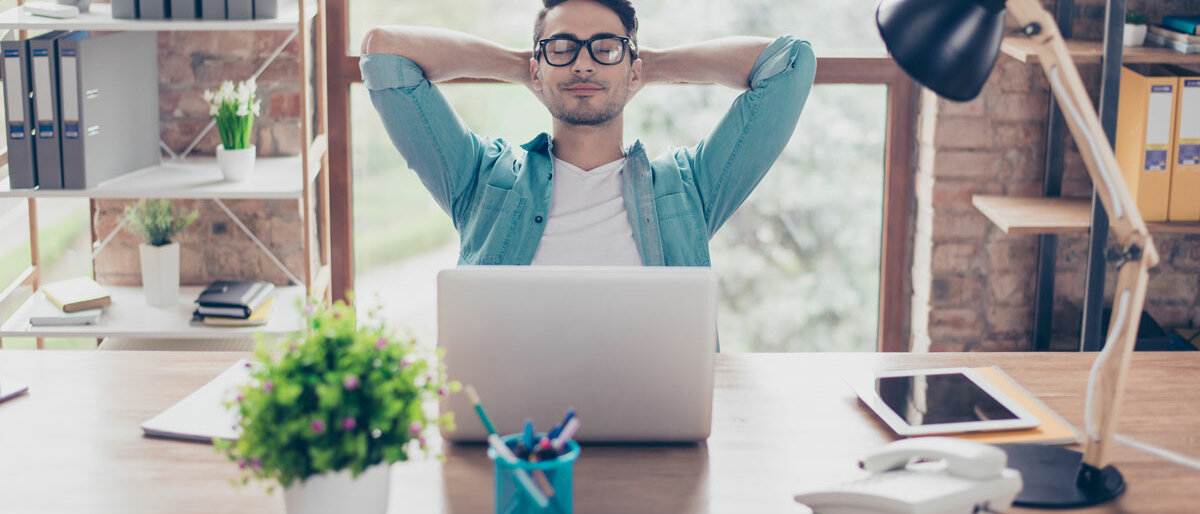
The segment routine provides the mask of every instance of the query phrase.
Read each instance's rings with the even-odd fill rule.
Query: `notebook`
[[[141,425],[145,436],[177,439],[201,442],[210,442],[216,438],[231,440],[237,439],[238,433],[236,428],[237,418],[234,409],[227,409],[223,403],[233,397],[235,387],[246,384],[250,381],[250,370],[247,360],[243,359],[232,365],[218,376],[180,401]]]
[[[45,297],[65,312],[74,312],[102,307],[112,304],[110,293],[89,277],[81,276],[70,279],[43,285],[41,289]]]
[[[40,298],[35,300],[29,318],[29,325],[34,326],[69,326],[92,325],[99,323],[103,310],[99,308],[70,312],[66,312],[46,299]]]
[[[216,316],[200,316],[198,312],[195,315],[200,318],[201,324],[209,326],[225,326],[230,327],[253,326],[262,326],[267,324],[271,313],[273,309],[276,297],[271,295],[264,303],[254,310],[252,314],[247,318],[235,318]]]

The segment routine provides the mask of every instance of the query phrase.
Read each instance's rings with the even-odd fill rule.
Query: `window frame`
[[[911,281],[906,269],[911,259],[911,223],[913,208],[913,165],[917,86],[889,56],[859,56],[817,57],[816,85],[885,85],[888,92],[884,157],[884,193],[880,264],[879,315],[876,350],[887,352],[906,352],[909,348],[908,299],[911,295]],[[351,55],[349,37],[349,0],[326,0],[328,86],[330,221],[332,256],[331,267],[334,298],[344,300],[354,286],[353,220],[351,154],[350,93],[351,85],[362,82],[358,56]],[[453,83],[492,83],[488,80],[462,79]]]

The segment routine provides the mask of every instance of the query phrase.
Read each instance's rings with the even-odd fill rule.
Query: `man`
[[[637,16],[629,0],[543,0],[545,7],[537,15],[533,50],[512,50],[464,33],[420,27],[378,27],[363,40],[361,66],[364,82],[392,140],[442,208],[450,214],[461,238],[460,264],[557,264],[709,266],[708,240],[749,195],[784,148],[795,127],[815,76],[815,58],[808,43],[786,36],[775,39],[731,37],[659,51],[637,47]],[[692,148],[673,148],[651,162],[640,142],[623,147],[623,106],[648,83],[714,83],[745,90],[709,137]],[[465,77],[494,79],[524,84],[546,105],[553,117],[553,137],[544,133],[522,146],[472,133],[432,83]]]

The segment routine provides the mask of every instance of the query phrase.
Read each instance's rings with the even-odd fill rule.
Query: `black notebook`
[[[200,295],[195,302],[198,304],[197,313],[203,316],[219,316],[241,318],[248,318],[252,312],[268,299],[274,291],[274,285],[268,282],[256,281],[218,281],[209,285]]]

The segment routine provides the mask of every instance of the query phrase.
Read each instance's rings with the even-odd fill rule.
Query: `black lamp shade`
[[[876,19],[879,30],[887,49],[901,68],[917,81],[941,96],[956,101],[969,101],[979,94],[996,61],[1004,32],[1004,0],[881,0],[876,12]]]

